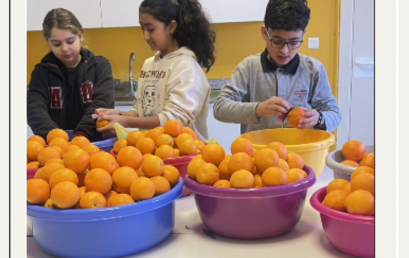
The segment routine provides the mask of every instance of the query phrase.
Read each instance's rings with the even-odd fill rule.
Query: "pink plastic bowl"
[[[185,178],[185,184],[195,195],[195,200],[202,222],[208,229],[217,234],[229,237],[249,239],[271,237],[281,234],[290,230],[299,222],[304,206],[307,190],[310,187],[316,182],[315,172],[309,167],[305,165],[304,169],[308,175],[306,178],[298,182],[281,186],[245,189],[221,188],[201,184],[189,178]]]
[[[374,220],[374,216],[367,216],[355,215],[337,211],[329,208],[321,204],[326,194],[326,187],[323,187],[313,194],[310,200],[311,206],[319,212],[320,214],[324,232],[328,240],[337,248],[342,251],[351,255],[368,258],[375,256]]]

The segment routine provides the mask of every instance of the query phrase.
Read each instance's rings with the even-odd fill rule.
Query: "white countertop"
[[[254,240],[244,240],[228,238],[216,235],[214,240],[201,231],[204,227],[200,219],[193,196],[187,196],[177,200],[176,203],[175,226],[173,232],[169,237],[159,244],[152,248],[139,253],[123,257],[124,258],[138,258],[142,257],[151,258],[156,257],[179,258],[189,258],[194,257],[198,258],[219,257],[227,258],[232,257],[236,258],[245,257],[280,257],[284,258],[303,257],[326,258],[335,257],[339,258],[352,257],[340,251],[331,245],[325,236],[322,227],[319,213],[312,208],[309,201],[312,194],[320,188],[328,184],[333,178],[332,170],[325,166],[323,173],[317,179],[317,183],[308,190],[303,213],[300,221],[293,229],[286,233],[276,237]],[[27,219],[27,258],[47,258],[56,257],[47,254],[38,247],[31,235],[31,229],[28,216]],[[189,229],[185,229],[187,225]]]

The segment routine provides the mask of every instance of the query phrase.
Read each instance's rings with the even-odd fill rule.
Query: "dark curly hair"
[[[310,9],[306,0],[270,0],[267,6],[264,21],[266,28],[270,28],[274,30],[278,30],[295,31],[300,30],[304,31],[308,24],[310,17]]]
[[[203,11],[200,3],[196,0],[144,0],[139,7],[139,13],[146,13],[151,15],[156,19],[168,25],[174,19],[177,23],[177,27],[173,35],[174,39],[178,42],[180,47],[185,46],[192,50],[195,54],[200,65],[208,69],[205,71],[208,72],[215,61],[214,50],[215,50],[214,46],[216,35],[213,29],[211,28],[210,23]]]

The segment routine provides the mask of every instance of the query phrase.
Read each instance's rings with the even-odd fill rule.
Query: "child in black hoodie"
[[[55,128],[74,131],[74,136],[84,136],[91,139],[96,133],[96,125],[91,116],[98,107],[114,108],[114,83],[111,66],[107,58],[96,56],[90,51],[82,47],[83,39],[83,28],[75,16],[68,10],[58,8],[48,12],[43,23],[43,35],[52,50],[33,69],[27,93],[27,117],[28,123],[35,135],[39,135],[45,139],[49,131]]]

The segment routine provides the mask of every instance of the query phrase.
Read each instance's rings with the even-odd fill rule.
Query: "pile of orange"
[[[231,155],[225,154],[225,150],[219,144],[209,144],[203,147],[201,154],[192,159],[188,166],[187,171],[190,178],[200,183],[217,187],[232,188],[256,188],[283,185],[296,182],[303,179],[307,176],[306,172],[303,170],[304,162],[301,156],[293,152],[289,152],[284,145],[279,142],[272,142],[264,148],[258,151],[254,149],[252,144],[249,140],[242,138],[237,138],[231,145]]]
[[[95,151],[80,137],[76,137],[70,142],[62,129],[54,129],[48,134],[47,141],[50,147],[45,147],[45,142],[41,137],[33,136],[27,142],[27,156],[31,161],[28,165],[37,162],[35,178],[27,180],[27,201],[32,204],[41,205],[45,207],[62,209],[79,208],[83,209],[92,208],[98,208],[130,204],[138,201],[142,201],[167,192],[179,182],[179,171],[171,165],[164,165],[162,159],[152,155],[144,157],[138,148],[131,146],[126,146],[119,151],[117,160],[110,154],[99,150]],[[60,150],[56,149],[52,144],[57,142]],[[39,146],[33,142],[39,143],[41,147],[33,148]]]
[[[168,120],[163,127],[158,127],[145,131],[133,131],[128,134],[127,138],[116,141],[112,150],[114,154],[118,154],[120,150],[126,146],[131,146],[135,147],[144,155],[154,155],[162,159],[172,158],[182,156],[200,153],[205,144],[204,142],[198,139],[198,134],[188,127],[183,127],[179,121],[175,120]]]
[[[344,144],[341,150],[342,155],[344,159],[344,160],[340,163],[348,166],[355,167],[365,166],[365,169],[370,168],[374,169],[374,163],[375,161],[374,152],[371,152],[366,154],[366,148],[363,143],[357,140],[350,140]]]

